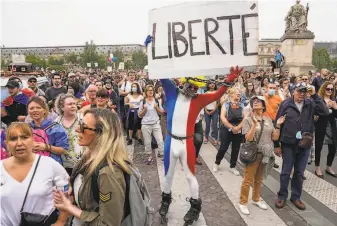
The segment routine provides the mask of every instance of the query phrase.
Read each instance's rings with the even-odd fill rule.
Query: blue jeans
[[[214,137],[216,141],[217,139],[218,141],[218,130],[217,126],[218,120],[218,111],[215,111],[213,115],[208,115],[206,112],[204,116],[205,118],[206,125],[205,132],[205,137],[208,139],[210,131],[211,121],[212,123],[212,137]]]
[[[278,193],[278,198],[281,200],[286,200],[288,197],[288,188],[290,177],[291,171],[294,166],[294,171],[293,176],[291,182],[291,199],[295,201],[300,199],[302,191],[304,173],[308,160],[310,153],[310,149],[305,150],[298,148],[297,144],[293,145],[285,144],[281,144],[282,158],[283,156],[282,170],[280,176],[280,189]]]

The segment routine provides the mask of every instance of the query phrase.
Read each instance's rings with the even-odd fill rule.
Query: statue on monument
[[[286,23],[286,26],[285,33],[290,32],[294,33],[294,32],[298,33],[307,31],[308,21],[309,4],[307,4],[306,10],[303,5],[300,4],[300,0],[296,0],[296,4],[292,6],[285,19]]]

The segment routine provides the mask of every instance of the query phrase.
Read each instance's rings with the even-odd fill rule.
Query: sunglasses
[[[35,80],[31,80],[27,82],[31,83],[37,83],[37,81]]]
[[[97,96],[97,98],[100,98],[105,99],[103,98],[108,98],[108,96]]]
[[[80,132],[83,133],[84,133],[85,130],[89,130],[92,131],[97,132],[97,130],[93,128],[88,128],[90,127],[85,126],[82,120],[79,121]]]
[[[329,91],[333,91],[333,88],[327,88],[324,90]]]

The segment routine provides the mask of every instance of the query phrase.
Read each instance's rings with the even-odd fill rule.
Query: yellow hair
[[[189,80],[189,83],[193,85],[198,87],[199,88],[206,86],[206,83],[204,82],[198,82],[193,80]],[[205,80],[206,80],[205,76],[195,76],[194,78]],[[181,78],[180,80],[182,83],[186,83],[187,79],[184,77],[185,78]]]

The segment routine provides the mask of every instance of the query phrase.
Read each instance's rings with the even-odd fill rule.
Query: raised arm
[[[160,81],[162,85],[165,92],[165,94],[167,97],[176,94],[177,85],[176,87],[176,85],[172,80],[168,79],[160,79]]]

